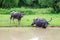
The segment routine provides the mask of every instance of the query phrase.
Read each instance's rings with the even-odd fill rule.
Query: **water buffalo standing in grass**
[[[18,20],[18,24],[20,24],[20,22],[21,18],[25,15],[24,14],[20,12],[13,11],[11,12],[10,21],[13,20],[13,22],[15,18],[16,19]]]
[[[51,17],[51,20],[47,21],[46,19],[42,18],[36,18],[34,19],[33,20],[33,21],[31,25],[33,26],[34,24],[39,27],[46,28],[47,27],[49,23],[47,22],[49,22],[53,19]]]

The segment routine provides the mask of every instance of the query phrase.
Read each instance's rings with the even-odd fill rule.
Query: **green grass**
[[[54,13],[53,9],[51,8],[41,8],[43,9],[39,8],[35,9],[31,8],[26,8],[22,7],[20,8],[16,8],[6,9],[0,8],[0,14],[10,14],[11,11],[15,10],[16,11],[25,13],[26,15],[37,14],[49,14]]]
[[[50,25],[48,26],[60,26],[60,14],[40,14],[38,15],[25,15],[22,19],[19,26],[31,26],[31,24],[34,18],[36,17],[45,18],[47,21],[51,19],[52,16],[53,19],[50,23],[49,21]],[[0,14],[0,26],[18,26],[18,21],[16,20],[14,20],[15,22],[14,24],[12,21],[10,25],[10,19],[9,21],[10,15],[2,14]]]
[[[55,14],[52,8],[41,8],[43,9],[39,8],[35,8],[37,9],[31,8],[26,8],[22,7],[20,8],[16,8],[6,9],[0,8],[0,26],[18,26],[18,21],[16,20],[13,21],[15,21],[14,24],[12,20],[11,25],[10,22],[10,12],[14,10],[16,11],[25,13],[26,15],[22,18],[19,26],[31,26],[31,24],[34,18],[36,17],[45,18],[47,21],[51,19],[52,16],[53,19],[50,23],[49,21],[50,25],[48,26],[60,26],[60,14],[55,13],[57,14]]]

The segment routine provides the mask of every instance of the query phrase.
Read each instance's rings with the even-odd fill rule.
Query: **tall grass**
[[[28,15],[35,14],[49,14],[54,13],[53,9],[51,8],[45,8],[41,9],[37,8],[37,9],[28,8],[20,7],[22,8],[17,8],[5,9],[0,8],[0,14],[10,14],[10,12],[14,10],[20,12],[22,12]]]

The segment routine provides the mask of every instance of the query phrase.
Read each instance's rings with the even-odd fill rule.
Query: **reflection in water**
[[[35,38],[29,39],[30,40],[38,40],[38,37],[33,37]]]
[[[45,29],[36,27],[13,27],[3,28],[4,27],[0,28],[0,40],[60,40],[60,28],[53,27],[49,27]]]
[[[11,37],[10,36],[11,40],[19,40],[19,39],[12,36]]]

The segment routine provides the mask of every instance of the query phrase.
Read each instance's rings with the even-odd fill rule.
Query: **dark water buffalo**
[[[47,21],[46,19],[42,18],[35,18],[32,23],[31,25],[35,25],[34,24],[39,27],[46,28],[47,27],[49,23],[47,22],[49,22],[53,19],[51,17],[51,20]]]
[[[15,18],[16,20],[17,18],[19,25],[20,23],[21,18],[25,15],[24,14],[20,12],[13,11],[11,12],[10,21],[13,20],[13,22]]]

